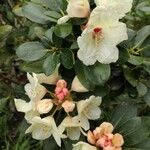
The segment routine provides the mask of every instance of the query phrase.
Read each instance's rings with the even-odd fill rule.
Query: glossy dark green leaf
[[[39,42],[28,42],[26,43],[25,43],[21,45],[17,48],[16,53],[20,59],[27,61],[34,61],[39,59],[44,56],[47,52],[46,48]]]
[[[137,109],[135,105],[129,102],[124,102],[122,103],[115,108],[115,110],[112,115],[111,119],[111,123],[112,123],[116,130],[118,130],[118,128],[122,125],[128,120],[134,117],[136,117],[137,113]]]
[[[61,54],[61,61],[64,67],[68,69],[71,69],[73,67],[74,63],[74,56],[73,52],[68,49],[64,49],[66,50],[62,50],[60,56]]]
[[[72,30],[72,25],[68,23],[67,23],[60,25],[56,25],[54,29],[54,31],[55,35],[59,37],[64,38],[71,34]]]
[[[110,66],[108,65],[97,63],[95,65],[91,66],[86,66],[84,67],[85,71],[85,74],[87,77],[91,82],[92,83],[96,85],[102,85],[109,79],[111,71],[110,68]]]
[[[56,53],[54,53],[52,54],[46,58],[46,59],[43,65],[43,69],[44,73],[48,76],[52,74],[55,70],[56,67],[59,62],[59,58],[60,56]]]

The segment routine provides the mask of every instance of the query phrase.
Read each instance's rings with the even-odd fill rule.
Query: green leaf
[[[150,88],[147,93],[144,97],[144,100],[149,107],[150,105]]]
[[[43,150],[57,150],[58,148],[58,146],[54,139],[51,137],[49,138],[45,140],[44,139],[43,146]]]
[[[97,63],[96,64],[92,66],[87,66],[89,67],[85,66],[84,68],[85,70],[85,74],[87,77],[91,82],[92,83],[95,85],[103,85],[109,78],[111,73],[110,66],[108,65]]]
[[[27,72],[33,73],[32,72],[36,73],[40,73],[44,70],[42,68],[43,64],[43,60],[37,60],[39,61],[29,62],[25,62],[21,65],[21,69]]]
[[[61,61],[64,67],[68,69],[71,69],[73,67],[74,63],[74,56],[73,52],[68,49],[65,49],[61,51]]]
[[[130,63],[134,65],[141,65],[143,62],[143,58],[139,56],[130,55],[130,57],[128,61]]]
[[[53,37],[54,27],[52,27],[46,31],[45,33],[46,39],[47,37],[49,41],[52,42],[53,42]]]
[[[142,117],[142,121],[144,125],[148,128],[150,134],[150,116],[142,116],[141,119]]]
[[[119,105],[117,107],[113,113],[111,118],[111,122],[113,125],[115,129],[115,130],[119,130],[117,129],[122,125],[128,120],[131,118],[136,117],[137,115],[137,109],[135,105],[129,102],[124,102]]]
[[[134,144],[135,145],[143,141],[143,140],[148,138],[149,134],[148,130],[145,126],[141,125],[136,131],[124,137],[125,141],[126,141],[125,145],[128,146],[133,146],[134,148]]]
[[[44,73],[48,76],[52,74],[54,72],[57,65],[59,62],[59,57],[61,56],[56,53],[51,54],[49,57],[47,57],[43,65],[43,69]]]
[[[47,52],[47,51],[43,45],[39,42],[29,42],[25,43],[21,45],[17,48],[16,53],[20,59],[27,61],[34,61],[39,59],[44,56]]]
[[[72,25],[68,23],[67,23],[60,25],[56,25],[54,29],[54,31],[55,35],[59,37],[64,38],[71,34],[72,30]]]
[[[0,26],[0,41],[2,38],[3,40],[5,36],[6,37],[12,30],[12,26],[8,25],[4,25]]]
[[[133,146],[137,148],[135,150],[141,149],[144,150],[150,150],[150,138],[148,138],[146,139],[140,143],[139,143],[136,145]]]
[[[137,90],[139,94],[139,96],[144,96],[147,92],[148,91],[147,87],[142,83],[140,81],[137,87]]]
[[[121,126],[120,126],[118,130],[121,135],[123,135],[123,137],[129,136],[131,134],[138,130],[141,126],[141,118],[139,117],[135,117],[130,119]]]
[[[88,89],[93,89],[94,87],[94,86],[89,80],[85,74],[85,70],[84,67],[85,67],[81,61],[77,60],[75,63],[75,71],[78,78],[82,85],[83,83],[84,87],[86,87]]]
[[[146,25],[148,26],[145,26],[140,30],[137,32],[137,36],[135,38],[135,46],[136,44],[139,48],[141,46],[143,42],[147,39],[150,34],[150,25]]]
[[[44,14],[52,18],[56,19],[57,22],[57,19],[61,18],[63,16],[61,14],[55,11],[46,11]]]
[[[127,81],[134,87],[136,87],[138,84],[138,77],[136,73],[135,73],[131,70],[129,70],[131,69],[126,66],[124,66],[123,71],[124,71],[124,75]]]
[[[42,24],[46,24],[49,19],[45,14],[44,16],[44,11],[45,13],[46,9],[40,5],[32,3],[28,3],[27,5],[23,6],[22,10],[25,17],[34,22]]]

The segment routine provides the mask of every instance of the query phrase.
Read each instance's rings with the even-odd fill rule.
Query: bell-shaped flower
[[[59,131],[56,125],[53,117],[49,116],[50,117],[42,118],[42,119],[39,117],[34,117],[31,122],[32,123],[30,127],[26,130],[26,133],[32,133],[32,137],[35,139],[40,140],[44,140],[48,138],[52,135],[54,138],[56,142],[60,147],[61,145],[61,139],[63,136]]]
[[[112,6],[114,9],[116,14],[118,14],[119,19],[125,16],[125,14],[131,10],[132,6],[133,0],[95,0],[96,5],[99,6],[105,6],[103,7]]]
[[[97,148],[96,147],[84,142],[79,142],[75,144],[73,144],[73,149],[71,150],[97,150]]]
[[[88,89],[87,89],[82,85],[77,76],[76,75],[72,82],[71,90],[77,92],[88,92]]]
[[[40,84],[39,83],[37,77],[35,73],[32,74],[32,76],[28,73],[27,72],[27,77],[30,83],[28,83],[25,85],[25,89],[26,93],[31,100],[36,100],[34,101],[42,99],[47,92],[46,88]]]
[[[67,133],[67,137],[71,139],[72,140],[78,140],[81,134],[82,127],[78,116],[73,117],[69,117],[69,116],[65,118],[61,123],[58,128],[61,133],[63,133],[65,130]]]
[[[103,122],[99,127],[95,127],[97,128],[92,132],[93,131],[88,131],[87,135],[87,139],[89,143],[98,147],[98,148],[102,148],[104,150],[121,150],[122,148],[123,143],[124,145],[124,140],[122,135],[118,133],[114,134],[112,133],[114,128],[112,124],[108,122]]]
[[[25,120],[26,118],[27,122],[30,122],[32,119],[33,118],[36,116],[39,116],[40,115],[36,108],[36,102],[32,100],[29,102],[24,101],[26,100],[18,99],[14,99],[15,104],[17,111],[25,113]]]
[[[97,6],[92,12],[90,16],[89,21],[81,36],[80,37],[79,36],[77,41],[79,46],[78,56],[81,61],[86,65],[92,65],[97,61],[104,64],[107,64],[118,61],[118,50],[117,45],[128,38],[126,24],[123,23],[118,21],[119,20],[118,16],[114,11],[113,7],[111,6],[103,7],[105,6]]]
[[[39,84],[43,83],[48,84],[55,85],[58,80],[60,79],[59,72],[58,72],[60,64],[59,66],[58,64],[55,70],[51,75],[47,76],[43,73],[37,74],[36,75],[37,80],[38,78],[38,83],[41,83]]]
[[[71,18],[75,18],[73,17],[80,18],[84,18],[89,16],[90,10],[90,6],[88,0],[69,0],[68,2],[67,11],[66,9],[67,15],[62,17],[62,18],[59,19],[57,23],[60,24],[62,24],[66,22]]]
[[[89,99],[79,101],[77,104],[78,116],[79,114],[80,121],[84,129],[87,130],[91,127],[90,126],[88,119],[91,120],[95,120],[99,118],[101,114],[101,111],[99,107],[101,103],[102,99],[101,101],[101,97],[90,96]]]

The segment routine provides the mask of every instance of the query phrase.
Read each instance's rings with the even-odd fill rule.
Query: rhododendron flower
[[[97,150],[97,148],[87,143],[83,142],[79,142],[75,144],[73,144],[73,150]]]
[[[37,102],[37,106],[35,107],[37,107],[37,111],[41,114],[43,114],[47,113],[52,109],[53,105],[52,100],[50,99],[45,99],[41,100]]]
[[[101,114],[101,111],[99,107],[101,103],[101,97],[90,96],[89,99],[79,101],[77,104],[77,108],[81,124],[82,124],[85,130],[88,130],[90,127],[88,119],[93,120],[95,120],[99,118]]]
[[[74,78],[72,83],[71,90],[77,92],[88,92],[88,89],[87,89],[82,85],[77,76],[74,77],[76,78]]]
[[[100,126],[96,128],[93,132],[89,131],[88,130],[87,138],[88,142],[93,145],[94,145],[99,148],[103,148],[103,150],[119,150],[123,149],[121,147],[124,143],[124,141],[122,135],[118,133],[114,134],[112,133],[114,128],[113,128],[112,124],[111,124],[107,122],[103,122]]]
[[[61,133],[63,133],[66,129],[67,133],[67,137],[68,137],[72,140],[78,140],[81,134],[81,130],[82,126],[81,124],[78,116],[73,117],[69,117],[69,116],[65,118],[61,123],[58,128]]]
[[[57,81],[58,81],[60,77],[59,78],[59,74],[58,70],[60,65],[57,65],[56,69],[55,70],[51,75],[47,76],[43,73],[37,74],[36,73],[37,80],[38,78],[38,83],[41,83],[39,84],[43,83],[48,84],[55,85]]]
[[[36,101],[31,100],[30,102],[26,102],[25,100],[19,99],[14,99],[15,104],[16,108],[19,112],[24,112],[25,114],[25,119],[29,122],[34,118],[32,117],[39,116],[40,115],[36,108]]]
[[[119,23],[117,14],[114,13],[114,11],[113,7],[109,6],[106,7],[102,6],[97,6],[92,12],[88,23],[87,24],[87,28],[85,29],[80,37],[78,37],[78,43],[79,47],[78,56],[81,61],[86,65],[92,65],[97,61],[104,64],[108,64],[114,62],[116,62],[118,58],[118,49],[116,46],[121,42],[127,39],[127,31],[126,24],[120,22]]]
[[[73,18],[75,17],[80,18],[84,18],[89,16],[90,10],[90,6],[88,0],[69,0],[68,3],[67,9],[66,12],[67,10],[67,15],[63,17],[58,20],[58,24],[61,24],[66,22],[70,19],[68,18]]]
[[[53,135],[54,138],[58,145],[61,146],[61,138],[65,137],[59,132],[59,131],[55,123],[54,118],[49,116],[50,117],[42,118],[42,119],[39,117],[34,117],[31,122],[32,123],[30,127],[26,130],[26,133],[32,133],[32,136],[33,138],[38,140],[42,140],[46,139],[52,135]]]
[[[40,84],[39,85],[37,77],[35,73],[32,73],[33,76],[32,76],[28,73],[27,72],[27,77],[30,83],[28,83],[25,85],[25,89],[26,93],[29,97],[31,99],[37,101],[35,100],[39,100],[42,99],[47,92],[46,88]]]
[[[132,7],[133,0],[95,0],[96,5],[99,6],[105,6],[103,7],[107,6],[105,7],[110,6],[112,6],[113,7],[115,12],[118,16],[120,18],[124,17],[126,13],[130,11]]]

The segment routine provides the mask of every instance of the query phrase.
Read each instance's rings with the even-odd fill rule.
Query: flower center
[[[95,44],[96,46],[99,45],[99,44],[101,41],[103,37],[102,30],[103,29],[99,27],[95,27],[97,28],[94,28],[92,33],[93,37],[94,41],[95,39]]]

